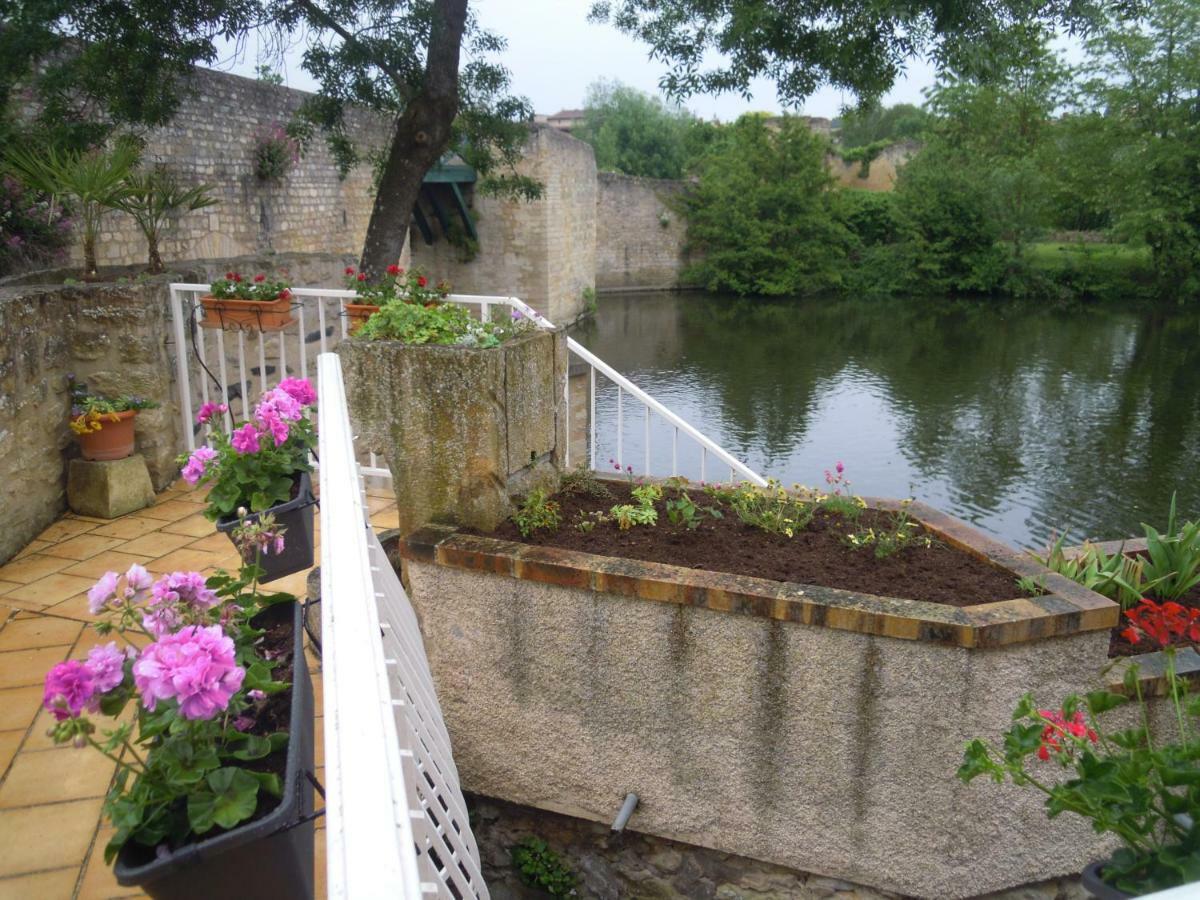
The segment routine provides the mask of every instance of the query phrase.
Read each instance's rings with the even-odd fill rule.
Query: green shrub
[[[551,849],[545,841],[534,837],[524,839],[514,846],[511,853],[512,862],[523,884],[545,891],[554,897],[568,897],[575,896],[577,892],[578,880],[574,873],[555,851]]]
[[[521,506],[512,517],[523,537],[528,537],[537,530],[555,530],[559,527],[561,520],[560,508],[557,502],[549,499],[545,489],[536,489],[528,493]]]

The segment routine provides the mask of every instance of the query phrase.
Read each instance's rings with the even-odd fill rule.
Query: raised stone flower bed
[[[944,514],[918,504],[911,511],[936,538],[1008,573],[1014,581],[1013,598],[960,607],[579,552],[469,534],[448,526],[427,526],[397,542],[465,788],[478,793],[608,823],[629,791],[641,798],[631,829],[902,893],[928,897],[965,897],[1079,871],[1109,848],[1080,821],[1059,818],[1047,824],[1041,799],[988,784],[964,785],[953,777],[968,738],[1006,729],[1015,700],[1031,688],[1048,697],[1096,688],[1119,607]],[[1018,597],[1017,577],[1039,577],[1048,594]]]

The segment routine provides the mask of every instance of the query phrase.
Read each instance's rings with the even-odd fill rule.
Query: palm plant
[[[203,184],[189,187],[181,183],[175,175],[159,165],[146,170],[130,172],[124,180],[126,194],[116,205],[135,219],[147,241],[148,247],[148,271],[157,274],[164,270],[159,248],[161,234],[169,218],[178,211],[190,212],[214,205],[220,201],[210,195],[211,185]]]
[[[56,201],[70,200],[79,217],[84,258],[85,277],[97,276],[96,243],[102,218],[105,212],[118,206],[128,193],[125,181],[138,157],[137,147],[122,141],[112,150],[64,151],[51,147],[38,150],[11,146],[5,153],[4,167],[30,188],[48,194]]]

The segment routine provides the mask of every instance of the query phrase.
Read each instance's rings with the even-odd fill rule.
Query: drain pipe
[[[639,799],[637,794],[632,792],[627,794],[623,803],[612,825],[612,832],[621,832],[624,828],[638,804]]]

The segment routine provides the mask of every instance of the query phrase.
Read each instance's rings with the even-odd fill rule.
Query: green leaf
[[[245,734],[241,736],[240,745],[232,751],[231,755],[240,760],[248,761],[261,758],[269,754],[272,749],[270,740],[256,735]]]
[[[1129,697],[1104,690],[1089,692],[1086,696],[1086,702],[1088,710],[1093,716],[1097,716],[1105,712],[1129,702]]]
[[[196,834],[203,834],[216,825],[228,830],[253,815],[257,805],[257,796],[260,785],[259,780],[241,768],[223,767],[209,774],[205,781],[209,789],[195,792],[188,796],[188,820]]]
[[[249,771],[248,773],[258,781],[261,789],[274,797],[280,797],[282,794],[282,786],[279,777],[272,773]]]

